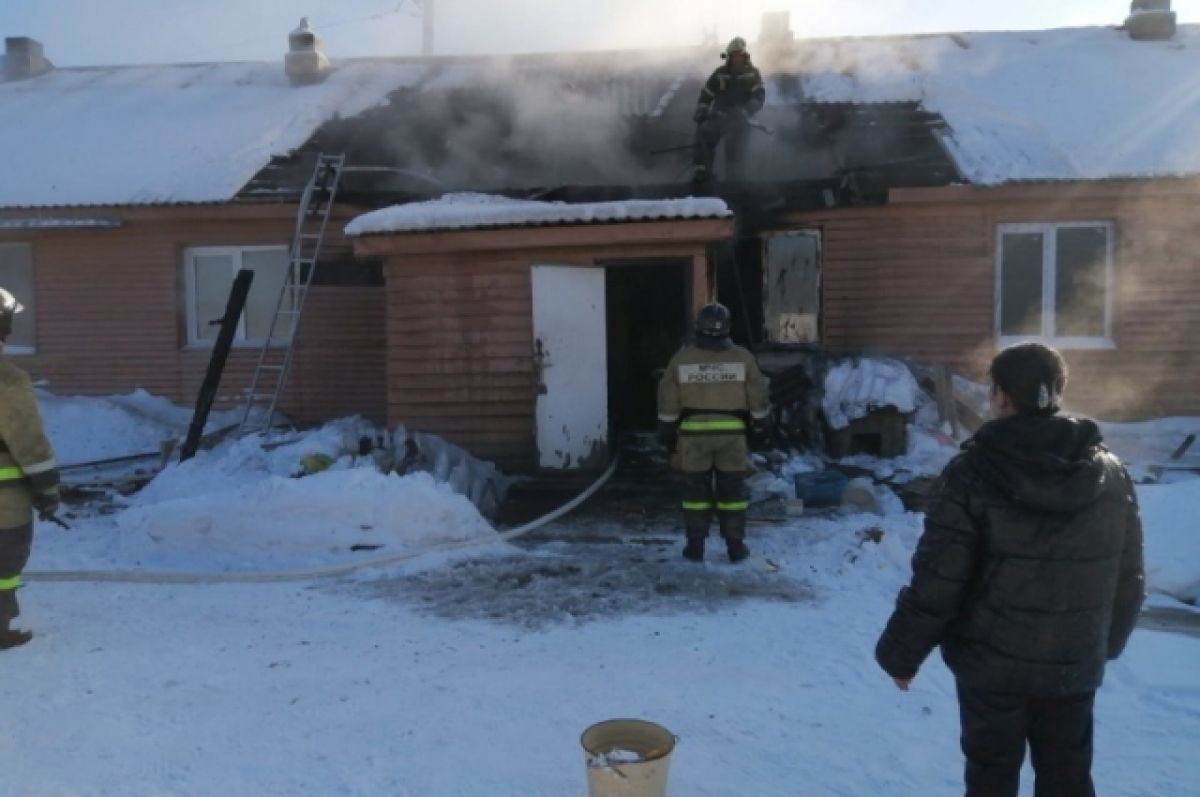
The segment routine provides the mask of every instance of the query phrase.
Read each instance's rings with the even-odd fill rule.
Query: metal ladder
[[[312,175],[303,192],[297,213],[294,233],[289,252],[289,264],[271,323],[246,395],[245,410],[238,429],[238,435],[266,432],[272,427],[278,406],[293,360],[300,319],[314,275],[328,220],[333,207],[345,159],[345,154],[333,155],[319,154]]]

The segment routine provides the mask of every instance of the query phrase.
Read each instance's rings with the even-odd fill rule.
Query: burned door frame
[[[691,328],[691,320],[701,303],[708,300],[698,298],[707,295],[709,282],[707,263],[698,261],[696,254],[679,255],[628,257],[596,260],[606,271],[606,281],[612,281],[614,273],[651,269],[670,271],[673,295],[661,297],[664,304],[678,298],[678,304],[672,308],[672,315],[678,313],[680,320],[679,328],[671,331],[673,335],[677,333],[679,338],[658,364],[660,370],[666,366],[670,358],[687,339]],[[629,430],[619,424],[623,409],[628,409],[629,405],[610,398],[609,408],[610,440],[616,442],[616,433]],[[631,346],[616,351],[610,346],[607,365],[610,379],[610,391],[621,386],[620,380],[614,383],[613,378],[617,363],[613,358],[631,354]],[[605,298],[611,312],[616,296],[610,292]],[[605,331],[611,341],[615,332],[611,327]],[[613,320],[610,311],[608,318],[609,323]],[[653,417],[648,428],[653,428]],[[646,330],[642,329],[639,334],[645,334]],[[678,293],[673,293],[677,285]]]
[[[761,251],[762,277],[763,340],[768,343],[799,344],[820,344],[824,338],[823,275],[823,234],[819,227],[769,231],[763,234]],[[773,323],[775,316],[783,314],[778,310],[772,311],[772,284],[779,281],[772,268],[771,249],[772,240],[787,239],[812,239],[814,244],[813,261],[816,273],[811,276],[814,284],[809,288],[812,292],[811,303],[814,318],[811,323],[811,334],[806,335],[802,332],[793,336],[783,335],[784,325]],[[799,287],[807,277],[803,277],[792,282]],[[797,312],[797,317],[810,314]]]

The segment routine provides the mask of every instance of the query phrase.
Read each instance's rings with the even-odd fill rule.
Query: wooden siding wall
[[[513,253],[491,255],[462,255],[449,259],[424,260],[418,263],[392,258],[385,263],[389,383],[387,399],[388,423],[437,434],[508,471],[528,471],[535,463],[534,377],[532,363],[532,311],[529,261]]]
[[[122,228],[102,230],[47,230],[25,233],[5,231],[0,240],[29,242],[33,245],[36,310],[36,354],[13,359],[56,393],[95,395],[121,393],[141,388],[187,406],[194,402],[208,364],[210,349],[187,347],[183,251],[190,246],[289,244],[294,210],[281,207],[274,210],[207,207],[140,210],[89,214],[109,217],[126,215]],[[298,422],[309,423],[355,413],[381,421],[385,415],[383,290],[378,287],[317,287],[312,289],[303,319],[294,367],[282,408]],[[248,384],[259,350],[247,347],[232,351],[221,385],[218,407],[233,407]],[[331,220],[326,254],[351,249],[340,233],[345,219]]]
[[[1195,225],[1194,203],[1187,195],[1173,196],[1126,188],[1113,195],[1097,195],[1099,188],[1083,187],[1032,188],[1025,196],[1019,191],[968,191],[962,199],[901,202],[880,208],[851,209],[799,215],[795,225],[817,228],[823,232],[823,332],[825,342],[835,350],[876,352],[904,356],[926,363],[945,363],[976,380],[984,381],[988,362],[997,351],[994,328],[996,225],[1015,222],[1113,221],[1115,233],[1114,252],[1115,290],[1113,312],[1114,350],[1063,350],[1072,372],[1067,394],[1069,408],[1107,418],[1130,419],[1200,413],[1200,232]]]
[[[387,291],[388,379],[387,412],[389,423],[438,434],[509,472],[530,472],[536,468],[536,388],[534,375],[531,266],[539,263],[588,267],[609,262],[692,260],[694,275],[703,276],[706,257],[703,243],[626,245],[612,242],[571,249],[563,243],[573,235],[570,227],[519,231],[529,242],[529,247],[455,251],[453,234],[434,237],[447,243],[440,251],[388,252],[389,244],[365,238],[365,247],[383,255]],[[399,248],[413,239],[397,235],[395,245]],[[703,300],[706,290],[692,285],[694,295]],[[486,233],[464,233],[469,241]],[[500,239],[510,231],[495,234]]]

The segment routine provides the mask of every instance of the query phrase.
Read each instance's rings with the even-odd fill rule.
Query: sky
[[[694,45],[714,34],[721,43],[736,35],[757,38],[763,12],[789,12],[791,28],[798,38],[973,30],[1004,30],[1121,24],[1131,5],[1123,0],[977,0],[750,0],[736,4],[723,0],[594,0],[585,3],[556,0],[436,0],[434,52],[438,54],[510,53]],[[41,40],[51,61],[60,66],[278,59],[286,47],[286,34],[308,15],[332,57],[420,54],[421,46],[421,3],[431,0],[46,0],[3,0],[0,4],[0,30],[5,36],[26,35]],[[1200,22],[1200,0],[1176,0],[1174,7],[1181,22]]]

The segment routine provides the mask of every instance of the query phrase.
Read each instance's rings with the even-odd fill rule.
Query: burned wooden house
[[[717,54],[707,49],[468,58],[327,59],[314,56],[316,38],[294,38],[288,63],[53,69],[30,39],[9,39],[0,107],[24,124],[0,129],[0,281],[30,307],[7,350],[57,392],[112,393],[140,387],[187,403],[197,393],[232,276],[243,267],[257,274],[223,382],[223,401],[238,403],[259,359],[282,284],[296,276],[288,253],[306,186],[320,154],[344,156],[328,226],[316,262],[281,408],[301,424],[353,413],[436,432],[510,470],[591,467],[620,432],[649,425],[655,373],[682,339],[696,306],[714,295],[735,311],[735,337],[782,366],[811,348],[904,356],[976,376],[997,348],[1019,339],[1044,339],[1062,348],[1075,374],[1075,409],[1116,417],[1196,413],[1199,272],[1191,261],[1190,199],[1200,167],[1186,77],[1200,63],[1200,31],[1185,26],[1145,41],[1116,28],[795,42],[784,28],[765,32],[753,54],[768,79],[768,104],[751,139],[745,179],[706,198],[687,199],[691,108]],[[542,208],[595,208],[591,213],[475,214],[446,224],[433,210],[468,192]],[[381,209],[399,207],[403,223],[346,225]]]

